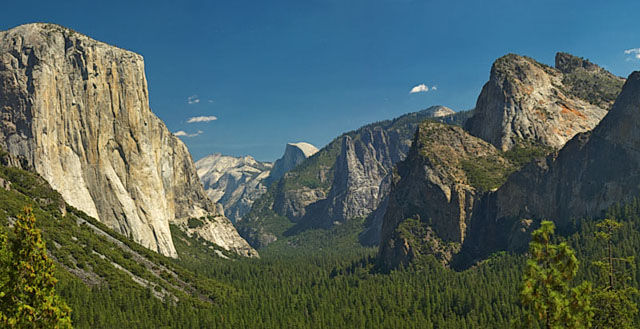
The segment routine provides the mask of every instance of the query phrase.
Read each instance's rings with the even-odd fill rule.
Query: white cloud
[[[213,100],[209,99],[208,102],[209,103],[213,103]]]
[[[415,86],[410,90],[410,93],[414,93],[427,92],[429,91],[429,87],[424,84],[420,84]]]
[[[206,122],[214,121],[218,119],[217,118],[216,116],[198,116],[196,117],[192,117],[187,120],[187,123]]]
[[[200,102],[200,98],[199,100],[198,95],[193,95],[188,97],[188,104],[193,104],[198,103]]]
[[[636,59],[640,59],[640,48],[634,48],[626,50],[623,52],[628,55],[633,55]],[[627,60],[629,60],[628,58]]]
[[[437,86],[432,86],[431,89],[433,91],[437,90]]]
[[[180,130],[173,133],[176,136],[181,137],[179,136],[186,137],[195,137],[203,133],[203,131],[199,130],[196,133],[190,134],[184,131]]]

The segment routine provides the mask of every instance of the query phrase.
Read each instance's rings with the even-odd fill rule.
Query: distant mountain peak
[[[305,142],[294,142],[286,144],[284,155],[280,159],[276,160],[272,169],[270,175],[267,179],[267,185],[280,179],[284,174],[293,169],[301,163],[307,158],[318,152],[318,149],[312,144]]]
[[[440,105],[435,105],[437,106],[432,106],[424,110],[425,113],[428,114],[432,117],[436,118],[443,117],[457,113],[455,111],[448,107]]]
[[[297,148],[301,151],[302,151],[305,156],[305,157],[309,157],[318,152],[318,148],[311,144],[306,142],[298,142],[294,143],[290,143],[286,144],[291,146]]]

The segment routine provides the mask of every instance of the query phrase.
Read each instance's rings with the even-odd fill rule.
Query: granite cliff
[[[423,125],[419,128],[412,150],[406,160],[397,165],[385,214],[376,216],[384,218],[379,253],[383,266],[391,268],[406,264],[419,255],[433,254],[445,264],[464,267],[496,250],[524,250],[534,219],[549,218],[567,220],[573,216],[591,216],[615,202],[625,200],[624,193],[634,196],[630,183],[620,190],[623,179],[619,172],[628,170],[634,162],[615,152],[619,148],[616,143],[585,148],[589,141],[620,112],[620,97],[605,119],[599,122],[607,113],[624,80],[583,59],[559,52],[556,57],[556,68],[551,68],[526,57],[510,55],[498,59],[493,65],[489,82],[484,86],[473,115],[465,125],[476,138],[459,131],[455,134],[438,134],[439,138],[425,138],[426,131],[434,131]],[[630,133],[631,129],[619,127],[611,131]],[[610,184],[616,176],[620,183]],[[606,177],[601,183],[596,177]]]
[[[527,57],[511,54],[502,57],[495,61],[491,69],[490,79],[484,86],[478,98],[474,115],[467,123],[467,128],[472,134],[485,140],[504,151],[508,150],[519,144],[525,143],[559,149],[576,134],[593,129],[605,115],[619,92],[624,80],[585,60],[565,53],[558,53],[556,57],[556,68],[552,68]]]
[[[253,246],[261,247],[274,241],[280,236],[315,227],[327,228],[337,223],[356,218],[364,219],[372,214],[388,193],[388,184],[385,178],[390,174],[394,164],[406,157],[416,128],[421,121],[428,119],[440,120],[455,114],[451,109],[441,106],[436,106],[422,111],[408,114],[394,119],[371,124],[354,131],[343,134],[283,176],[278,182],[274,183],[254,206],[248,216],[246,222],[239,226],[239,231]],[[371,219],[364,238],[368,240],[378,240],[381,222]]]
[[[306,142],[287,143],[283,156],[274,163],[256,161],[252,156],[238,157],[226,156],[218,154],[209,155],[196,162],[197,171],[207,194],[214,202],[218,202],[223,206],[225,215],[235,222],[241,221],[251,208],[255,200],[265,193],[268,186],[275,181],[279,180],[284,174],[297,166],[310,156],[318,151],[316,147]]]
[[[306,159],[319,151],[314,145],[304,142],[299,142],[297,143],[289,143],[286,145],[284,154],[280,159],[276,160],[270,173],[265,182],[268,185],[280,179],[284,174],[293,169],[300,164]]]
[[[205,191],[212,201],[219,203],[223,206],[225,216],[234,221],[240,221],[244,215],[248,212],[256,199],[266,191],[266,186],[263,181],[269,176],[273,163],[256,161],[252,156],[239,157],[227,156],[219,154],[213,154],[200,159],[195,164],[198,175],[204,186]]]
[[[189,217],[216,218],[212,222],[195,233],[209,236],[218,232],[225,232],[222,247],[247,255],[256,254],[231,226],[217,223],[228,221],[206,196],[187,148],[150,110],[143,58],[139,55],[95,40],[71,30],[52,24],[35,23],[21,26],[0,33],[0,145],[11,154],[24,160],[24,165],[36,171],[58,191],[67,203],[150,249],[171,257],[177,257],[169,228],[169,222],[184,223]]]
[[[513,174],[502,187],[484,200],[483,208],[478,213],[475,237],[470,241],[469,250],[475,251],[474,256],[483,256],[478,251],[488,251],[504,249],[517,250],[524,248],[510,236],[510,232],[516,232],[524,229],[522,219],[527,219],[535,221],[546,219],[553,220],[560,226],[566,225],[571,218],[599,216],[607,208],[615,204],[627,202],[640,194],[640,135],[638,131],[640,124],[640,72],[634,72],[628,78],[620,94],[608,114],[593,131],[577,135],[558,152],[530,164],[518,172]],[[482,244],[487,247],[479,248]]]
[[[405,160],[398,163],[393,175],[391,188],[382,228],[379,258],[388,268],[404,264],[421,255],[432,254],[445,264],[449,264],[464,242],[476,204],[484,192],[498,187],[515,167],[504,154],[488,143],[465,132],[462,128],[428,121],[424,121],[418,128],[409,154]]]

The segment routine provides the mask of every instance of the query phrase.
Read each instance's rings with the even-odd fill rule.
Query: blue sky
[[[438,104],[460,110],[472,108],[494,60],[507,53],[519,53],[552,65],[556,51],[565,51],[587,58],[621,76],[640,68],[640,60],[623,51],[640,47],[640,36],[637,17],[640,1],[413,1],[409,0],[235,1],[33,1],[4,3],[0,18],[0,29],[4,30],[25,23],[43,21],[67,26],[101,41],[140,53],[144,56],[152,109],[173,132],[184,131],[188,136],[182,136],[195,160],[214,152],[233,155],[252,155],[259,160],[274,160],[281,155],[287,142],[307,141],[321,147],[340,134],[370,122],[391,118]],[[411,94],[410,90],[419,83],[428,86],[430,91]],[[189,122],[190,117],[212,117],[218,120]]]

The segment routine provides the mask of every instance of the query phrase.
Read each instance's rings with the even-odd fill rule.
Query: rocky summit
[[[605,115],[619,92],[624,80],[585,60],[565,53],[559,53],[556,57],[556,69],[540,63],[528,57],[510,54],[497,59],[492,67],[489,81],[485,84],[478,98],[474,116],[467,122],[467,128],[472,134],[489,142],[505,152],[518,144],[524,143],[559,149],[576,134],[593,129]]]
[[[620,112],[621,102],[631,104],[621,96],[609,112],[624,80],[585,60],[565,53],[557,53],[555,69],[539,63],[530,58],[516,55],[507,55],[494,62],[490,80],[484,87],[472,116],[465,125],[476,138],[454,127],[443,128],[427,122],[418,128],[412,150],[406,160],[398,164],[391,185],[391,192],[383,215],[377,214],[375,219],[383,221],[379,254],[381,263],[390,268],[403,264],[422,254],[432,254],[445,264],[464,267],[494,251],[503,249],[524,250],[533,219],[570,218],[580,216],[594,216],[617,200],[623,200],[638,193],[617,172],[630,170],[636,161],[616,151],[622,143],[629,143],[624,137],[607,146],[601,145],[601,132]],[[618,127],[610,132],[627,136],[631,128]],[[627,117],[626,124],[635,121]],[[607,177],[600,182],[597,177]]]
[[[394,119],[371,124],[340,136],[295,168],[284,175],[278,182],[271,185],[267,193],[258,200],[247,217],[247,222],[239,227],[240,232],[255,246],[263,246],[274,241],[283,234],[282,227],[293,225],[291,233],[314,227],[330,227],[334,224],[357,218],[363,219],[371,216],[362,241],[368,244],[375,244],[379,239],[382,221],[379,215],[385,211],[374,212],[380,204],[384,205],[388,191],[390,174],[395,164],[405,158],[410,146],[416,128],[420,122],[427,119],[444,120],[456,114],[450,109],[443,106],[435,106],[424,110],[404,115]]]
[[[250,209],[254,201],[267,190],[264,181],[269,176],[273,163],[256,161],[252,156],[239,157],[227,156],[219,154],[213,154],[200,159],[195,164],[198,175],[203,183],[205,191],[212,201],[219,203],[223,206],[225,216],[234,221],[239,221]]]
[[[66,202],[146,247],[170,257],[178,257],[168,225],[172,222],[181,224],[189,218],[214,218],[196,233],[227,249],[247,255],[256,253],[238,234],[214,203],[208,199],[196,174],[196,169],[185,145],[151,112],[142,56],[95,40],[66,28],[51,24],[36,23],[25,25],[0,33],[0,143],[5,150],[22,160],[26,166],[36,171],[61,193]]]
[[[628,78],[613,107],[599,125],[591,132],[580,134],[573,139],[560,151],[530,164],[520,171],[513,174],[501,188],[486,198],[482,211],[478,211],[477,233],[469,249],[481,250],[480,245],[491,246],[491,250],[502,249],[521,249],[522,245],[516,242],[509,234],[523,229],[521,219],[543,220],[548,219],[556,221],[558,225],[565,225],[570,218],[592,217],[601,215],[603,211],[614,204],[628,202],[640,193],[640,135],[637,128],[640,124],[640,72],[634,72]],[[502,235],[489,234],[501,230],[506,233]]]
[[[280,159],[276,160],[270,173],[266,180],[266,184],[270,184],[278,180],[287,172],[293,169],[301,163],[307,158],[315,154],[318,150],[314,145],[304,142],[299,142],[297,143],[289,143],[286,145],[284,154]]]
[[[411,149],[406,159],[398,163],[397,169],[394,173],[382,228],[379,260],[389,267],[396,267],[401,264],[406,264],[416,257],[426,254],[435,255],[443,264],[448,264],[464,243],[475,207],[483,193],[502,184],[514,166],[503,154],[492,145],[465,132],[462,128],[429,121],[426,121],[419,126]]]
[[[265,193],[268,185],[282,177],[286,173],[317,152],[317,148],[311,144],[304,142],[288,143],[283,156],[274,163],[256,161],[252,156],[239,157],[227,156],[219,154],[213,154],[205,157],[196,162],[197,173],[204,185],[206,193],[214,202],[218,202],[223,206],[225,215],[235,222],[241,221],[251,208],[255,200]]]

